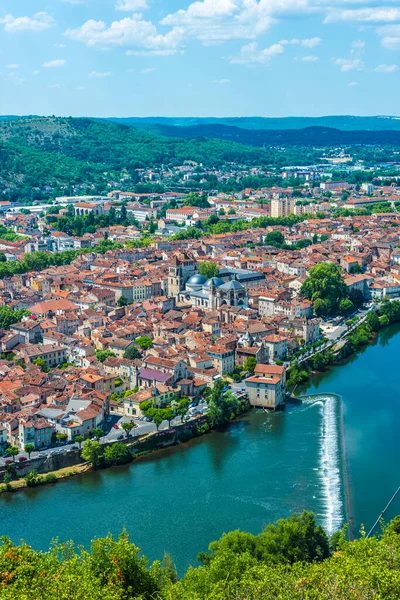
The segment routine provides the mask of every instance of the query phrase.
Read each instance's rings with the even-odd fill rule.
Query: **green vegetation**
[[[256,358],[254,356],[250,356],[245,360],[244,365],[244,370],[250,372],[250,373],[254,373],[255,368],[257,364]]]
[[[334,315],[339,313],[346,314],[351,313],[354,308],[353,304],[348,298],[348,290],[343,280],[339,267],[332,263],[320,263],[311,268],[309,276],[303,284],[301,288],[301,294],[313,302],[314,313],[318,316]]]
[[[139,337],[135,339],[135,343],[143,350],[144,350],[152,348],[153,344],[152,340],[150,337],[146,336],[139,336]]]
[[[142,356],[138,349],[133,345],[127,348],[124,353],[124,358],[127,359],[132,360],[141,358]]]
[[[5,329],[9,329],[11,325],[12,325],[20,321],[25,316],[29,316],[30,314],[28,310],[22,309],[15,309],[15,310],[10,307],[6,305],[2,305],[0,308],[0,328]]]
[[[233,419],[243,411],[243,405],[236,395],[229,391],[223,392],[223,382],[219,380],[215,382],[215,383],[207,398],[209,410],[207,414],[211,426],[216,427],[221,426]]]
[[[368,538],[363,535],[356,541],[347,541],[343,532],[336,533],[329,539],[311,513],[304,512],[267,526],[260,534],[255,535],[237,530],[223,535],[220,540],[210,543],[209,551],[199,554],[201,566],[189,568],[179,580],[172,559],[168,555],[150,565],[124,531],[116,540],[111,535],[93,541],[89,551],[74,546],[72,542],[56,544],[47,552],[39,552],[24,543],[16,545],[7,538],[3,538],[0,545],[0,595],[3,600],[25,599],[36,600],[70,600],[75,597],[84,600],[371,600],[395,600],[400,597],[400,517],[394,519],[379,536]]]
[[[110,357],[117,357],[116,353],[108,349],[104,350],[98,349],[95,352],[95,356],[98,361],[102,363],[105,362],[106,359]]]
[[[219,269],[216,263],[212,261],[204,261],[199,263],[199,274],[209,279],[213,277],[217,277],[219,273]]]

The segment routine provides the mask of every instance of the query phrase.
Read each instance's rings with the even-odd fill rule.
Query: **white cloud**
[[[310,56],[305,56],[300,59],[304,62],[314,62],[318,61],[318,57],[313,55],[308,55]]]
[[[226,85],[230,84],[230,80],[228,79],[218,79],[220,80],[215,80],[214,83],[220,85]]]
[[[66,47],[65,44],[59,43],[54,44],[55,47],[60,48],[64,48]]]
[[[382,46],[390,50],[400,50],[400,25],[388,25],[386,26],[382,26],[377,29],[377,34],[382,37],[381,42]]]
[[[354,81],[352,81],[348,84],[350,88],[351,87],[355,87],[359,85],[358,82]]]
[[[318,37],[314,37],[314,38],[305,39],[301,39],[295,38],[289,40],[285,39],[280,41],[279,44],[284,45],[300,45],[305,48],[311,49],[317,47],[322,41],[322,39]]]
[[[205,44],[210,44],[232,39],[254,39],[268,29],[276,20],[270,9],[273,4],[307,4],[307,0],[248,0],[205,0],[193,2],[186,10],[181,9],[167,16],[161,21],[162,25],[182,28],[185,37],[191,37],[199,40]]]
[[[259,49],[256,42],[252,42],[242,47],[238,56],[230,57],[230,62],[233,64],[267,64],[275,56],[284,53],[284,48],[282,44],[274,44],[264,49]]]
[[[8,69],[15,70],[19,68],[20,66],[19,64],[11,63],[13,64],[8,64],[7,67]]]
[[[35,70],[31,73],[35,76],[39,75],[40,71],[39,70]]]
[[[156,71],[157,69],[154,67],[150,67],[148,68],[143,68],[141,69],[141,73],[146,74],[148,74]]]
[[[46,62],[43,63],[42,67],[47,68],[58,68],[63,66],[66,64],[66,60],[64,59],[57,59],[55,60],[54,60]]]
[[[104,72],[92,71],[89,75],[90,78],[102,78],[109,77],[113,74],[110,72]]]
[[[375,72],[386,73],[390,73],[394,72],[398,70],[398,66],[395,64],[390,65],[384,64],[382,64],[373,69]]]
[[[365,41],[361,40],[356,40],[352,42],[352,48],[356,50],[360,50],[364,49],[366,44]]]
[[[61,88],[61,84],[59,83],[51,83],[53,84],[49,84],[46,86],[50,89],[59,89]]]
[[[126,12],[147,9],[148,7],[147,0],[118,0],[118,1],[115,7],[117,11],[128,11]]]
[[[344,21],[367,23],[394,22],[400,20],[400,9],[393,7],[375,7],[373,8],[350,9],[340,10],[334,9],[330,11],[325,19],[325,23]]]
[[[78,41],[85,43],[88,47],[101,48],[106,48],[116,46],[135,46],[148,51],[174,51],[180,46],[183,37],[182,32],[179,28],[174,28],[164,35],[160,33],[152,22],[143,20],[141,14],[135,14],[130,17],[125,18],[119,21],[113,21],[109,27],[102,21],[89,20],[80,27],[75,29],[68,29],[65,34],[72,39]]]
[[[317,37],[313,37],[315,38],[301,40],[301,45],[306,48],[310,48],[309,49],[317,47],[321,42],[322,41],[321,38]]]
[[[357,59],[344,59],[336,58],[332,60],[335,65],[340,66],[342,72],[357,71],[362,71],[365,67],[364,63],[361,59],[355,58]]]
[[[4,30],[9,33],[15,33],[24,31],[41,32],[55,25],[54,18],[46,12],[40,12],[31,17],[25,16],[19,17],[15,17],[10,14],[6,15],[4,18],[0,18],[0,24],[4,24]]]

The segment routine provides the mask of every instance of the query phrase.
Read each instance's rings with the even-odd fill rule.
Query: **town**
[[[114,190],[104,195],[60,196],[49,204],[0,202],[0,322],[1,328],[0,393],[0,449],[5,463],[20,461],[76,450],[87,437],[113,443],[132,431],[138,437],[212,414],[216,424],[223,422],[221,403],[224,398],[235,415],[244,398],[250,406],[274,411],[285,404],[288,376],[295,385],[302,359],[314,356],[317,369],[319,352],[340,342],[380,301],[400,297],[399,203],[400,189],[393,178],[388,186],[379,176],[371,182],[358,184],[328,179],[325,170],[301,167],[284,171],[281,175],[297,185],[224,192],[182,192],[142,193]],[[336,307],[308,284],[317,267],[329,267],[343,288]],[[185,182],[194,176],[196,167],[183,166],[175,170]],[[142,170],[142,180],[158,180],[160,172]]]

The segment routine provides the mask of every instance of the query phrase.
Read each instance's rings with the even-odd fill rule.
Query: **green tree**
[[[160,426],[164,420],[164,416],[162,410],[163,409],[153,409],[152,415],[151,417],[153,421],[153,422],[156,426],[158,432]]]
[[[116,353],[108,349],[104,350],[99,349],[95,351],[95,356],[98,361],[102,363],[110,357],[116,357]]]
[[[128,422],[123,422],[121,426],[125,433],[128,439],[132,430],[136,425],[136,424]]]
[[[135,339],[135,343],[143,350],[144,350],[152,348],[153,344],[152,340],[150,337],[146,336],[139,336],[139,337]]]
[[[127,298],[123,295],[118,299],[117,304],[119,307],[123,307],[128,306],[129,302]]]
[[[319,263],[310,269],[309,277],[306,279],[301,288],[301,294],[313,302],[315,313],[319,315],[332,314],[336,314],[340,306],[340,302],[348,297],[348,291],[343,279],[339,268],[334,263]]]
[[[212,426],[219,426],[224,424],[236,416],[240,407],[240,402],[236,396],[229,391],[223,393],[223,382],[220,380],[216,381],[212,390],[208,398],[208,407],[209,405],[208,417]]]
[[[347,316],[351,314],[354,310],[354,308],[355,308],[353,303],[350,299],[346,298],[340,301],[339,307],[339,311],[341,315]]]
[[[104,456],[106,463],[110,465],[125,464],[131,462],[133,457],[128,447],[124,444],[120,442],[116,442],[105,447]]]
[[[270,231],[265,237],[265,244],[268,245],[281,246],[284,242],[284,238],[283,234],[279,231]]]
[[[142,356],[138,349],[133,345],[131,345],[125,350],[124,354],[124,358],[126,359],[133,360],[142,358]]]
[[[100,441],[103,436],[104,436],[104,432],[102,428],[100,427],[96,427],[98,428],[94,428],[91,433],[92,433],[93,437],[98,438]]]
[[[19,448],[16,446],[10,445],[6,447],[6,453],[12,456],[13,460],[14,462],[15,460],[15,455],[16,457],[19,453]]]
[[[199,273],[208,279],[212,278],[213,277],[217,277],[219,273],[219,269],[217,264],[215,262],[211,261],[204,261],[199,263],[198,270],[199,268]]]
[[[84,437],[79,435],[77,437],[76,435],[74,439],[76,443],[78,443],[80,449],[83,441],[84,441]]]
[[[103,449],[100,442],[87,439],[83,444],[81,455],[84,460],[92,464],[93,467],[96,467],[100,465],[103,457]]]
[[[48,371],[47,370],[45,361],[41,358],[39,357],[32,362],[37,366],[44,372]]]
[[[253,356],[248,356],[244,363],[244,370],[250,372],[250,373],[254,373],[255,368],[257,364],[257,361],[255,357]]]
[[[24,451],[28,454],[29,460],[31,457],[31,453],[35,450],[35,446],[32,444],[27,444],[24,447]]]
[[[68,440],[68,434],[66,433],[57,433],[56,436],[57,441],[62,442],[64,442]]]
[[[369,328],[372,332],[378,332],[381,327],[381,323],[378,314],[373,310],[371,310],[368,314],[366,318],[366,323]]]

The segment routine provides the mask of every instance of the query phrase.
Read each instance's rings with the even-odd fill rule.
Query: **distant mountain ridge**
[[[324,127],[337,129],[345,131],[355,131],[360,130],[371,131],[400,130],[400,117],[392,116],[369,116],[333,115],[318,117],[280,117],[276,118],[266,117],[210,117],[206,118],[200,117],[129,117],[125,118],[111,117],[107,119],[115,122],[134,126],[159,125],[184,128],[200,126],[217,125],[231,126],[249,130],[275,130],[302,129],[310,127]]]
[[[344,131],[385,131],[389,130],[400,131],[400,117],[387,115],[365,116],[339,115],[328,115],[319,117],[303,117],[299,116],[283,117],[261,117],[257,116],[249,117],[164,117],[160,116],[144,117],[105,117],[100,120],[112,121],[116,123],[146,128],[158,125],[183,128],[191,128],[199,126],[220,125],[235,127],[248,130],[282,130],[303,129],[311,127],[323,127],[337,129]],[[13,120],[23,118],[31,118],[35,115],[18,116],[12,115],[0,116],[0,120]]]

